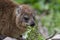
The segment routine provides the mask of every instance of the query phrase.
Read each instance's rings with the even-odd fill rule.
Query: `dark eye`
[[[26,21],[30,19],[28,17],[24,17],[24,21],[25,19]]]

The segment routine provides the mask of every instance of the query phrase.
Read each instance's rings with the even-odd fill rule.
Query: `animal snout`
[[[30,25],[31,26],[35,26],[35,22],[31,22]]]

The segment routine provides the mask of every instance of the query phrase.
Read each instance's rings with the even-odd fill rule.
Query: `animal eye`
[[[24,20],[29,20],[29,18],[28,17],[24,17]]]

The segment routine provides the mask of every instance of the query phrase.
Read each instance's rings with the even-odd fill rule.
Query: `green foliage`
[[[50,36],[52,32],[53,34],[54,29],[56,29],[59,33],[60,31],[59,32],[60,26],[60,0],[46,0],[48,1],[44,0],[14,0],[21,4],[29,4],[30,5],[38,11],[37,14],[43,14],[44,9],[45,10],[49,10],[49,14],[42,17],[41,20],[42,24],[48,28],[49,34]],[[44,40],[44,39],[41,35],[40,36],[36,30],[36,27],[33,31],[32,29],[30,33],[28,33],[28,37],[27,40]]]

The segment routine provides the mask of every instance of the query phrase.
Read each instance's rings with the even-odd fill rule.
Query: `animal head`
[[[16,9],[16,22],[17,26],[31,26],[31,27],[35,26],[35,11],[28,5],[20,5],[19,8]]]

